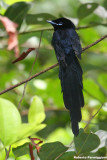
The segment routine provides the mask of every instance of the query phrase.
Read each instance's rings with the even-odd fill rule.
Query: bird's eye
[[[60,25],[60,26],[64,24],[61,22],[59,22],[58,25]]]

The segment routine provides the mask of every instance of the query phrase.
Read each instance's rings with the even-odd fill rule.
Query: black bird
[[[63,98],[65,106],[70,112],[71,122],[73,134],[76,136],[79,134],[79,129],[78,122],[80,122],[82,117],[81,112],[81,107],[85,106],[84,105],[84,99],[82,91],[83,87],[82,80],[82,71],[78,58],[81,59],[81,54],[82,50],[80,42],[79,37],[75,30],[75,25],[68,19],[64,18],[60,18],[52,21],[46,21],[48,22],[54,27],[54,31],[52,40],[52,44],[55,50],[56,56],[59,63],[59,78],[61,82],[61,85],[63,94]]]

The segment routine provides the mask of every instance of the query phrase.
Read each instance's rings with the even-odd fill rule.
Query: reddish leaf
[[[16,59],[12,62],[13,64],[24,59],[25,59],[26,56],[33,50],[35,50],[35,48],[30,48],[25,52],[24,52]]]
[[[0,15],[0,19],[5,28],[7,33],[8,33],[9,37],[8,42],[8,50],[14,50],[16,58],[19,54],[18,41],[17,34],[17,30],[16,29],[18,26],[19,25],[13,22],[9,19],[7,17],[3,16]]]

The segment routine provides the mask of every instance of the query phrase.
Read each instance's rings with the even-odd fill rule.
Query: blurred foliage
[[[1,0],[0,5],[0,14],[8,17],[19,25],[18,30],[18,35],[20,54],[29,48],[34,47],[38,48],[41,31],[43,31],[42,39],[38,58],[33,69],[32,75],[44,69],[57,62],[51,43],[53,28],[45,21],[47,20],[62,16],[70,18],[74,22],[77,27],[86,26],[90,28],[77,30],[81,40],[82,46],[84,47],[91,43],[92,43],[107,33],[107,4],[106,0],[86,0],[67,0],[62,2],[62,0],[22,0]],[[42,116],[43,119],[39,118],[38,124],[43,120],[46,113],[46,118],[44,122],[47,126],[32,136],[38,137],[44,140],[44,143],[41,149],[43,153],[40,152],[40,158],[44,157],[47,151],[45,151],[48,145],[49,149],[57,147],[53,151],[56,155],[56,156],[50,155],[52,160],[67,149],[62,145],[69,145],[73,139],[73,135],[70,126],[70,119],[68,111],[64,107],[60,84],[58,77],[58,67],[57,67],[39,76],[31,81],[27,85],[26,92],[22,102],[20,110],[14,112],[14,107],[18,105],[23,93],[23,89],[24,85],[18,87],[0,96],[4,99],[7,99],[6,104],[7,108],[5,108],[2,103],[0,110],[5,111],[0,113],[0,131],[2,130],[0,146],[0,160],[4,160],[5,152],[3,145],[8,145],[17,140],[17,138],[13,136],[14,132],[13,128],[16,123],[11,114],[13,111],[16,116],[18,113],[20,121],[26,123],[35,122],[37,118]],[[76,148],[75,152],[71,148],[69,152],[65,152],[59,159],[61,160],[68,159],[76,154],[82,142],[88,134],[90,135],[90,140],[85,144],[86,148],[82,148],[82,154],[84,155],[88,154],[84,150],[90,145],[91,149],[87,151],[89,156],[105,156],[107,144],[105,143],[93,153],[91,151],[99,145],[98,135],[89,132],[103,131],[98,133],[101,134],[103,132],[103,136],[107,130],[107,81],[107,38],[99,43],[87,50],[82,55],[82,59],[80,62],[83,69],[83,77],[84,91],[85,105],[82,111],[82,120],[79,125],[82,129],[96,112],[101,105],[105,103],[99,113],[95,116],[86,130],[89,133],[83,133],[78,140],[74,139]],[[0,21],[0,71],[1,75],[0,82],[0,89],[1,91],[10,86],[27,79],[35,58],[35,53],[34,51],[24,60],[13,65],[12,62],[15,59],[13,51],[7,51],[7,43],[8,37],[3,26]],[[3,125],[3,116],[4,116],[6,124],[10,123],[12,128],[5,126],[7,130],[10,129],[7,137],[9,141],[7,141],[2,137],[6,131],[2,129]],[[33,96],[35,95],[40,97],[44,103],[40,102],[39,106],[36,111],[35,108],[39,102],[35,102],[31,106],[29,112],[28,111]],[[10,157],[14,157],[15,153],[20,153],[26,145],[26,141],[19,144],[19,148],[14,149],[12,153],[10,153]],[[16,160],[30,159],[28,154],[24,150],[22,155],[19,154]],[[96,146],[92,143],[91,145],[89,141],[96,141]],[[13,110],[9,109],[14,105],[9,103],[15,103]],[[40,108],[41,107],[42,114],[38,112]],[[43,109],[43,104],[45,107],[45,115]],[[56,140],[61,142],[64,144],[59,144]],[[100,136],[100,142],[102,142],[102,137]],[[58,146],[60,146],[60,150],[58,151]],[[34,133],[34,130],[29,134]],[[26,127],[22,129],[26,130]],[[76,145],[78,141],[79,145]],[[38,116],[35,118],[34,115]],[[32,130],[32,125],[30,129]]]

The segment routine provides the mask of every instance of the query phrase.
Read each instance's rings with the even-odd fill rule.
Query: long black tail
[[[75,136],[77,136],[79,132],[78,122],[80,122],[82,117],[81,112],[81,107],[85,106],[84,105],[84,100],[82,91],[83,87],[82,82],[82,70],[78,60],[76,56],[74,56],[76,55],[72,56],[72,61],[70,61],[66,67],[67,68],[62,68],[64,67],[60,65],[60,68],[59,77],[61,81],[62,90],[63,94],[64,103],[66,108],[70,111],[70,115],[71,119],[72,130]]]

